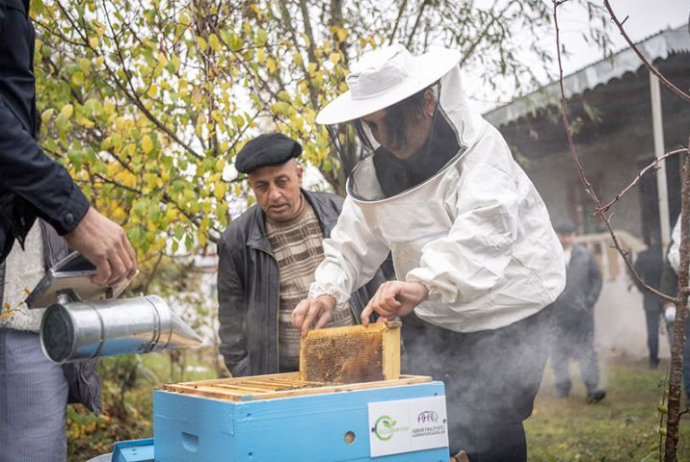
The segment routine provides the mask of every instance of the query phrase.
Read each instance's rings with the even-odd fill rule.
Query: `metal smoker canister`
[[[136,298],[86,302],[81,301],[54,304],[47,309],[41,322],[41,344],[44,352],[49,359],[58,364],[101,356],[112,356],[145,353],[170,349],[199,346],[202,341],[193,330],[172,311],[164,300],[157,296],[145,296]]]

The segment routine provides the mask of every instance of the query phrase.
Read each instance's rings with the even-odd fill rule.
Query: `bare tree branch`
[[[623,23],[619,21],[612,9],[608,0],[604,0],[604,3],[611,16],[612,20],[616,23],[622,35],[633,50],[649,70],[651,72],[659,78],[661,82],[669,88],[675,94],[690,104],[690,96],[678,88],[665,78],[646,58],[639,50],[629,37],[623,27]]]
[[[407,0],[403,0],[401,4],[391,33],[390,32],[389,41],[389,45],[393,44],[393,43],[395,39],[395,35],[399,26],[400,21],[406,8],[407,4]]]
[[[430,0],[424,0],[421,6],[417,16],[413,27],[408,37],[406,45],[408,49],[410,48],[418,27],[420,23],[426,7],[430,2]]]
[[[682,148],[683,149],[674,150],[656,158],[653,162],[643,169],[639,171],[635,178],[629,185],[616,195],[616,197],[606,204],[596,209],[596,213],[605,212],[609,210],[611,206],[619,200],[641,180],[642,176],[650,170],[656,167],[659,163],[672,156],[682,153],[689,153],[688,149]]]
[[[562,121],[567,135],[570,152],[578,170],[580,180],[584,186],[587,193],[591,198],[595,205],[595,214],[601,217],[605,224],[616,248],[633,276],[645,289],[665,301],[674,302],[674,298],[662,293],[648,285],[639,275],[635,269],[630,259],[629,253],[621,247],[617,236],[614,231],[608,216],[602,209],[602,205],[595,191],[586,176],[574,144],[569,119],[567,113],[567,102],[565,94],[561,49],[560,32],[558,21],[558,6],[564,2],[561,1],[554,1],[554,21],[556,36],[557,56],[557,60],[559,68],[559,83],[561,98]]]

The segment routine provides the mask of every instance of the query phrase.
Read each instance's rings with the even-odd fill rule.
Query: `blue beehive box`
[[[229,462],[252,461],[347,462],[379,460],[387,462],[447,462],[449,458],[444,388],[443,382],[432,382],[430,377],[404,376],[398,379],[347,385],[330,385],[301,381],[298,372],[233,379],[215,380],[168,385],[154,392],[154,460],[162,462]]]

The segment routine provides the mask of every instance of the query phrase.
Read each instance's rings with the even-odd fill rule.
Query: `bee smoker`
[[[132,280],[127,280],[115,286],[96,286],[91,279],[96,271],[95,266],[75,251],[50,268],[28,297],[26,303],[30,309],[47,307],[42,319],[40,334],[42,348],[46,356],[57,364],[88,359],[100,356],[116,356],[126,354],[135,354],[187,347],[199,346],[203,341],[181,318],[174,313],[163,299],[153,295],[124,299],[117,298]]]
[[[47,309],[42,319],[40,336],[43,351],[50,360],[58,364],[103,356],[146,353],[170,349],[199,346],[201,341],[197,334],[174,313],[162,298],[152,295],[126,299],[118,299],[95,301],[72,301],[66,294],[60,294],[57,302]]]

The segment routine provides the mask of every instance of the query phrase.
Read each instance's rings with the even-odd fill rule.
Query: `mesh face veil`
[[[439,81],[413,95],[375,114],[328,128],[349,178],[348,191],[363,200],[376,200],[395,195],[424,181],[435,174],[461,150],[458,136],[441,104],[442,85]]]

